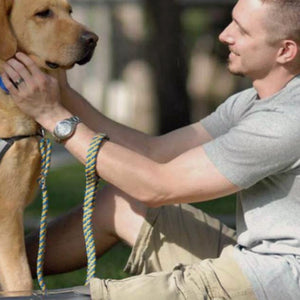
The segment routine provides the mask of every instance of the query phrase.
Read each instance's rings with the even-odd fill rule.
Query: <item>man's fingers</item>
[[[4,69],[8,77],[12,82],[14,84],[15,88],[18,88],[20,84],[25,84],[24,79],[9,63],[5,63],[4,65]]]
[[[16,53],[16,58],[21,62],[19,63],[24,64],[23,67],[25,70],[27,67],[27,71],[29,71],[31,79],[28,83],[31,87],[38,85],[39,86],[44,86],[48,83],[49,75],[48,75],[41,71],[35,62],[28,56],[21,52]]]
[[[38,67],[34,61],[29,57],[23,53],[22,52],[18,52],[17,54],[16,52],[16,58],[26,66],[33,76],[34,75],[39,75],[43,74],[41,70]]]
[[[24,66],[24,65],[15,59],[9,59],[11,60],[7,61],[4,67],[5,70],[8,74],[13,81],[15,81],[19,79],[20,77],[24,79],[27,83],[29,82],[31,78],[31,74],[29,72]],[[15,76],[15,73],[17,73],[16,77],[14,77],[11,77],[10,74],[12,73],[13,76]],[[11,69],[12,69],[16,72],[14,72],[13,73]],[[10,73],[9,71],[11,71],[12,72]]]
[[[7,73],[3,73],[2,75],[2,79],[5,86],[9,91],[11,94],[15,94],[19,91],[18,90],[14,85],[9,77]]]

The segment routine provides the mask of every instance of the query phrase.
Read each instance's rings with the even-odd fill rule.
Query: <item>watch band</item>
[[[76,125],[81,122],[80,118],[77,116],[73,116],[71,117],[67,119],[65,119],[70,121],[75,125]]]

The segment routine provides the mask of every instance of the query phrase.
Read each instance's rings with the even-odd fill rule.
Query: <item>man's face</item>
[[[272,70],[276,63],[276,58],[278,51],[278,46],[269,44],[267,39],[270,34],[267,30],[265,24],[268,17],[267,12],[268,4],[264,4],[258,0],[239,0],[232,12],[232,21],[219,36],[220,41],[228,45],[230,52],[228,60],[228,69],[234,74],[246,76],[253,80],[265,78]]]

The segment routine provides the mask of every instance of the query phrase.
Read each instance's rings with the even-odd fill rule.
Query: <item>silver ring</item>
[[[24,80],[21,76],[17,81],[14,82],[15,86],[18,87],[23,81],[24,83]]]

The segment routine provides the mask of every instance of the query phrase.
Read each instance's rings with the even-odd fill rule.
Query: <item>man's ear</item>
[[[17,42],[12,32],[11,27],[9,23],[8,16],[12,8],[13,2],[15,0],[0,0],[0,60],[6,60],[12,57],[16,53],[17,49]]]
[[[282,64],[288,63],[292,61],[297,57],[299,49],[298,50],[298,46],[296,42],[292,40],[285,40],[282,42],[282,46],[279,50],[278,54],[277,61]]]

